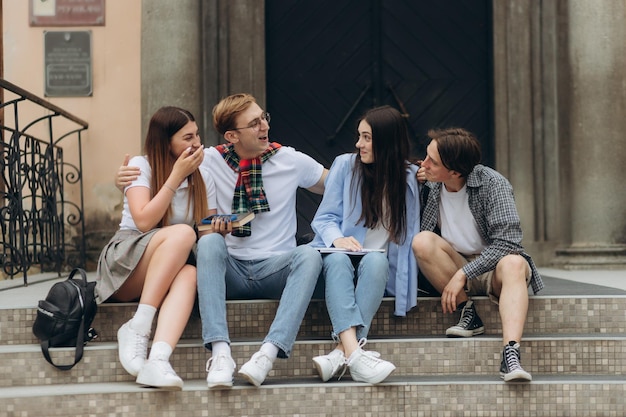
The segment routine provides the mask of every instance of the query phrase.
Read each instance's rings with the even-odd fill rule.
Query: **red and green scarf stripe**
[[[238,173],[237,182],[234,191],[232,207],[232,213],[245,213],[251,211],[255,213],[270,211],[269,204],[266,197],[263,185],[262,172],[262,164],[279,151],[281,144],[272,141],[264,152],[255,158],[242,160],[236,153],[233,144],[218,145],[216,148],[223,157],[225,161],[234,172]],[[249,223],[232,231],[232,235],[239,237],[251,236],[251,223]]]

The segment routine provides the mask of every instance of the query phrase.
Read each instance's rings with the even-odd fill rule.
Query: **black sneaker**
[[[505,382],[518,381],[531,381],[532,379],[531,375],[522,368],[520,362],[520,344],[514,341],[510,341],[509,344],[504,347],[502,357],[500,372],[501,376]]]
[[[473,301],[469,300],[458,306],[462,308],[460,319],[457,325],[451,327],[446,330],[446,336],[451,337],[470,337],[484,333],[484,326],[475,309]]]

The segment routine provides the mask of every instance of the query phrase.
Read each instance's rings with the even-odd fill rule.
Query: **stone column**
[[[567,4],[567,57],[569,68],[569,133],[568,143],[569,155],[569,191],[563,195],[569,196],[571,223],[571,245],[567,248],[557,251],[558,259],[565,267],[580,268],[606,268],[626,266],[626,179],[623,173],[626,157],[626,34],[624,23],[626,19],[626,1],[601,1],[569,0]]]
[[[213,129],[211,113],[214,105],[223,97],[236,93],[251,93],[262,108],[266,106],[265,19],[265,0],[201,0],[202,8],[202,37],[201,44],[203,64],[203,101],[205,125],[207,133],[205,144],[214,145],[223,140]]]
[[[175,105],[191,111],[196,118],[203,137],[202,87],[201,30],[201,7],[200,0],[142,0],[142,16],[141,27],[141,91],[142,135],[144,139],[150,118],[154,112],[164,105]]]
[[[555,248],[561,237],[564,221],[560,211],[562,206],[559,194],[559,163],[558,151],[560,134],[555,114],[558,107],[556,82],[559,72],[556,55],[557,47],[557,20],[558,10],[554,1],[542,2],[522,2],[515,0],[493,0],[494,117],[495,137],[495,166],[512,184],[524,234],[524,247],[538,264],[545,265],[553,261]]]

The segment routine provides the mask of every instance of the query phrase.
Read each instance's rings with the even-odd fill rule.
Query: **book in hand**
[[[218,214],[209,216],[201,220],[200,224],[197,225],[199,231],[213,231],[212,223],[213,219],[218,217],[227,219],[232,225],[233,229],[240,227],[250,222],[255,216],[254,212],[246,212],[248,213],[230,214]]]
[[[372,249],[364,248],[360,250],[356,251],[350,251],[346,249],[342,248],[330,247],[315,247],[319,252],[323,254],[328,253],[333,253],[337,252],[344,253],[350,255],[364,255],[370,252],[379,252],[383,253],[386,251],[383,249]]]

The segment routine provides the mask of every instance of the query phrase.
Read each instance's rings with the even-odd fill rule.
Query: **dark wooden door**
[[[490,0],[459,1],[455,0],[301,0],[295,1],[271,0],[266,2],[267,82],[267,109],[272,115],[271,138],[309,154],[328,167],[339,153],[353,152],[356,139],[356,120],[369,108],[388,103],[406,114],[413,143],[412,153],[417,159],[424,155],[426,131],[434,127],[460,126],[475,132],[481,140],[484,164],[492,164],[491,28]],[[304,190],[298,197],[299,233],[306,233],[320,199]]]

